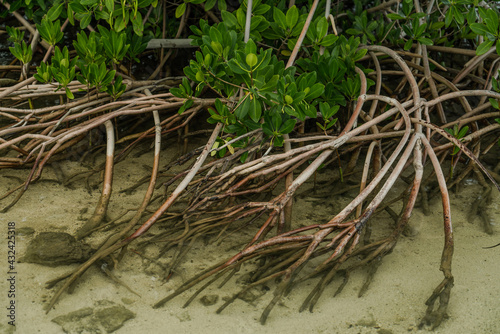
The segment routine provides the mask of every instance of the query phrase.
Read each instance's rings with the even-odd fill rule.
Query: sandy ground
[[[239,245],[196,245],[178,273],[165,284],[150,264],[133,252],[128,253],[115,271],[116,275],[141,297],[134,294],[105,276],[98,268],[94,267],[85,274],[71,295],[64,294],[50,314],[45,314],[44,307],[55,291],[45,289],[45,282],[69,271],[74,265],[51,268],[36,264],[16,263],[16,333],[63,333],[62,328],[51,319],[85,307],[94,307],[98,301],[107,300],[124,306],[135,313],[135,318],[126,322],[116,333],[289,333],[395,333],[418,332],[418,324],[425,311],[425,301],[443,278],[439,266],[443,242],[443,234],[440,201],[436,200],[431,203],[432,216],[425,216],[417,207],[410,221],[416,232],[413,237],[403,237],[397,245],[394,252],[385,257],[368,292],[361,298],[356,297],[366,273],[362,270],[354,273],[341,295],[332,297],[340,282],[334,282],[324,293],[313,313],[306,311],[299,314],[298,309],[315,282],[306,283],[298,287],[275,308],[264,327],[259,322],[260,313],[272,297],[272,289],[251,304],[239,299],[219,315],[214,312],[238,287],[237,276],[225,288],[212,287],[202,293],[188,308],[181,308],[191,293],[185,293],[158,309],[152,309],[152,305],[171,292],[185,280],[200,270],[238,250]],[[467,221],[468,204],[481,190],[476,184],[464,187],[460,195],[452,195],[454,228],[456,245],[453,266],[455,282],[448,310],[449,317],[434,333],[500,333],[500,248],[482,249],[500,242],[500,225],[494,226],[495,234],[490,236],[482,232],[478,219]],[[99,196],[99,190],[90,194],[82,187],[66,188],[55,182],[38,182],[30,187],[19,203],[6,213],[0,215],[2,234],[7,236],[8,222],[15,222],[17,229],[32,227],[35,234],[16,237],[16,256],[21,257],[33,236],[42,231],[62,231],[73,233],[84,222],[78,219],[83,216],[88,218]],[[130,158],[126,164],[119,164],[115,171],[115,187],[109,214],[112,218],[125,208],[137,207],[145,187],[139,188],[135,195],[127,196],[117,191],[129,186],[145,174],[141,166],[143,157]],[[8,333],[12,328],[8,325],[7,310],[8,305],[7,240],[2,236],[0,243],[0,299],[2,310],[0,333]],[[304,199],[295,206],[294,221],[314,220],[315,215],[325,215],[318,210],[328,207],[329,203],[322,204]],[[27,176],[25,171],[6,171],[0,174],[0,189],[2,193],[19,182],[5,175]],[[494,200],[488,211],[497,223],[500,218],[500,195],[494,192]],[[200,297],[213,294],[220,296],[218,302],[211,306],[202,305]],[[56,179],[52,169],[48,166],[42,177],[46,179]],[[62,166],[69,170],[78,166],[76,162],[64,162]],[[88,213],[81,214],[82,208],[88,208]],[[9,201],[3,200],[0,204],[4,207]]]

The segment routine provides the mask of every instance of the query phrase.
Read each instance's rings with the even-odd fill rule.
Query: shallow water
[[[199,271],[238,251],[243,244],[196,244],[179,270],[166,284],[158,274],[162,271],[134,252],[134,244],[115,271],[115,275],[137,293],[140,297],[108,278],[96,267],[91,268],[78,283],[73,294],[64,294],[51,312],[47,316],[43,308],[55,292],[44,288],[45,282],[70,271],[76,265],[52,267],[26,263],[16,263],[16,328],[18,333],[63,333],[61,327],[50,320],[61,315],[87,307],[94,307],[98,301],[107,300],[126,307],[135,313],[135,318],[126,322],[116,333],[192,333],[201,331],[209,333],[391,333],[418,332],[418,324],[425,311],[425,301],[443,277],[439,269],[443,240],[442,213],[440,200],[433,200],[431,206],[432,216],[425,216],[420,209],[416,208],[410,221],[415,233],[410,237],[401,237],[393,253],[385,257],[369,289],[362,298],[356,297],[365,277],[366,270],[355,271],[341,294],[332,298],[340,282],[335,280],[325,291],[313,313],[297,311],[314,284],[314,280],[300,285],[273,310],[265,326],[259,324],[260,313],[272,298],[272,291],[254,291],[264,295],[252,302],[237,300],[220,314],[215,314],[215,310],[240,287],[238,279],[244,272],[238,273],[222,290],[213,285],[205,291],[187,308],[181,307],[194,290],[177,297],[160,309],[152,309],[152,305],[173,291],[184,281]],[[473,222],[467,221],[468,205],[482,190],[476,183],[464,186],[460,195],[452,194],[452,214],[455,236],[455,251],[453,265],[455,281],[448,310],[449,317],[434,333],[500,333],[500,248],[482,249],[500,242],[500,225],[494,226],[494,236],[483,233],[478,217]],[[50,165],[44,172],[43,181],[33,184],[17,204],[5,214],[0,214],[2,234],[7,235],[7,222],[15,222],[17,231],[30,226],[37,233],[44,231],[61,231],[73,234],[91,214],[99,195],[99,189],[88,193],[82,184],[71,189],[53,181],[58,178]],[[130,156],[115,168],[114,188],[109,214],[112,219],[125,209],[138,207],[146,187],[142,185],[132,196],[119,193],[147,173],[141,164],[151,164],[149,153],[138,157]],[[340,203],[320,203],[316,197],[297,199],[294,209],[294,222],[303,224],[325,220]],[[5,314],[8,303],[7,245],[5,237],[0,240],[0,260],[2,264],[0,291],[3,313],[0,325],[0,332],[9,332]],[[26,177],[28,171],[14,170],[0,171],[0,193],[18,184],[19,180],[8,176]],[[24,254],[27,244],[34,235],[16,235],[16,257]],[[489,214],[498,222],[500,218],[500,195],[494,191],[494,202],[489,208]],[[59,164],[66,176],[81,168],[76,162],[66,161]],[[219,297],[216,305],[204,306],[199,299],[206,295],[215,295]],[[95,246],[103,237],[98,235],[88,242]],[[162,156],[169,157],[176,153],[169,148]],[[390,219],[381,215],[376,223]],[[0,202],[2,207],[9,203],[10,198]]]

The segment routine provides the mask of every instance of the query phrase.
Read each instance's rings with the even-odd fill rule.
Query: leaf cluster
[[[243,11],[238,10],[233,13],[222,11],[223,22],[211,26],[205,21],[201,19],[199,26],[192,26],[194,44],[200,48],[183,72],[195,85],[194,90],[186,79],[182,84],[170,90],[172,94],[186,100],[181,112],[193,106],[193,99],[205,89],[210,89],[221,97],[216,104],[214,109],[210,109],[209,123],[220,122],[224,124],[224,131],[238,137],[254,129],[261,129],[269,143],[276,146],[283,146],[283,136],[293,131],[296,123],[310,118],[314,119],[321,118],[318,127],[326,132],[332,128],[338,120],[332,117],[344,106],[359,95],[360,81],[354,70],[356,61],[360,59],[366,54],[366,50],[359,50],[360,39],[352,37],[348,39],[328,33],[328,25],[326,19],[320,16],[314,19],[307,35],[305,45],[302,50],[311,57],[303,57],[297,61],[297,67],[293,66],[286,68],[281,58],[286,55],[286,50],[295,46],[294,38],[299,34],[303,26],[305,18],[296,7],[289,8],[285,13],[274,6],[272,16],[268,15],[269,23],[263,15],[261,19],[255,18],[267,13],[268,8],[264,8],[252,18],[252,24],[256,29],[248,43],[243,43]],[[278,37],[279,43],[278,49],[257,47],[257,43],[265,43],[268,37]],[[236,104],[224,104],[220,101],[235,100],[238,95],[241,96]],[[237,141],[233,147],[245,144]],[[320,48],[326,48],[321,55]]]

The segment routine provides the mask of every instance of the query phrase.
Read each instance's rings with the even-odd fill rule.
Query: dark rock
[[[205,306],[210,306],[216,304],[219,298],[219,296],[214,294],[210,295],[206,295],[202,297],[201,296],[200,302]]]
[[[103,326],[107,333],[111,333],[121,328],[126,321],[135,318],[135,314],[123,306],[119,305],[116,305],[111,307],[105,308],[95,312],[95,320]]]
[[[86,261],[91,255],[93,251],[90,246],[82,242],[78,241],[72,236],[63,232],[41,232],[34,238],[28,246],[25,256],[19,261],[22,262],[34,263],[51,266],[65,265],[75,263],[80,263]]]
[[[59,325],[60,325],[65,333],[105,333],[103,332],[111,333],[121,328],[126,321],[135,318],[135,314],[123,306],[107,300],[102,300],[95,303],[93,308],[89,307],[83,308],[55,318],[51,320]]]

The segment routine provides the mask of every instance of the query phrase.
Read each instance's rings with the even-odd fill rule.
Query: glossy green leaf
[[[316,35],[318,39],[320,39],[327,35],[328,28],[328,23],[326,19],[327,18],[321,17],[318,21],[316,27]]]
[[[246,56],[246,61],[247,65],[251,67],[252,68],[256,65],[258,60],[257,56],[253,53],[251,53]]]
[[[405,50],[407,51],[411,49],[413,41],[414,40],[410,39],[405,43],[404,47],[404,51]]]
[[[389,13],[388,15],[387,13],[387,17],[390,19],[395,21],[396,20],[401,20],[405,19],[405,17],[398,14],[393,13]]]
[[[215,5],[217,0],[207,0],[204,7],[205,11],[208,11],[212,9]]]
[[[489,101],[490,103],[495,109],[500,110],[499,102],[500,101],[492,98],[489,98]],[[499,119],[495,119],[499,124],[500,122],[500,117]]]
[[[250,108],[248,111],[248,113],[251,119],[255,122],[259,122],[262,112],[262,107],[260,101],[253,95],[251,95],[250,97],[251,105],[250,103]]]
[[[456,137],[457,139],[461,139],[462,138],[466,135],[469,129],[469,127],[467,126],[465,126],[461,128]]]
[[[65,90],[66,94],[69,99],[74,99],[74,96],[70,89],[66,87]]]
[[[142,16],[140,12],[138,11],[136,16],[131,20],[133,24],[133,29],[136,34],[136,35],[141,36],[143,35],[143,32],[144,26],[142,22]]]
[[[87,14],[83,14],[81,19],[80,20],[80,27],[81,29],[85,29],[90,23],[92,17],[90,12],[85,13]]]
[[[319,44],[322,46],[328,47],[332,45],[338,40],[338,36],[331,34],[329,34],[322,39]]]
[[[273,7],[273,17],[274,21],[281,29],[286,30],[287,28],[286,16],[285,15],[279,8],[275,7]]]
[[[449,27],[453,21],[453,13],[451,9],[453,7],[451,7],[446,11],[445,16],[445,27]]]
[[[421,44],[428,45],[433,45],[433,41],[432,40],[428,38],[421,37],[417,39]]]
[[[231,13],[227,11],[222,11],[221,14],[222,18],[224,23],[228,25],[228,27],[235,27],[237,26],[238,22],[235,16]]]
[[[250,99],[248,94],[242,102],[242,103],[239,104],[235,111],[235,115],[239,120],[243,120],[247,115],[248,114],[251,107],[251,104]]]
[[[219,11],[227,10],[227,5],[225,0],[218,0],[217,3],[218,3],[218,7]]]
[[[294,5],[293,7],[289,8],[286,14],[286,24],[287,28],[291,29],[292,28],[296,25],[299,17],[299,13],[297,7]]]
[[[113,12],[114,8],[114,1],[112,0],[104,0],[104,3],[109,12]]]
[[[184,13],[186,9],[186,3],[184,2],[176,8],[175,15],[176,18],[180,18]]]
[[[479,23],[472,23],[470,26],[471,30],[475,33],[479,35],[486,35],[486,33],[489,33],[489,29],[484,25]]]
[[[46,16],[50,21],[54,21],[58,19],[62,11],[64,4],[64,3],[57,4],[57,3],[53,5],[47,13]]]
[[[280,131],[280,133],[285,134],[287,134],[293,131],[294,128],[297,121],[298,120],[293,119],[289,119],[281,126]]]
[[[492,46],[493,45],[493,41],[488,40],[480,44],[476,50],[476,53],[478,56],[484,54],[489,51],[489,50]]]
[[[256,15],[262,15],[268,12],[271,7],[270,5],[264,4],[258,4],[258,6],[254,6],[253,10],[253,14]],[[274,8],[276,8],[275,6]]]
[[[191,107],[194,103],[195,102],[191,99],[187,99],[184,104],[178,111],[179,114],[181,114],[186,110],[190,108],[191,108]]]
[[[465,20],[464,16],[460,10],[457,6],[453,6],[451,7],[453,11],[453,15],[455,19],[459,25],[463,25],[465,21]]]

